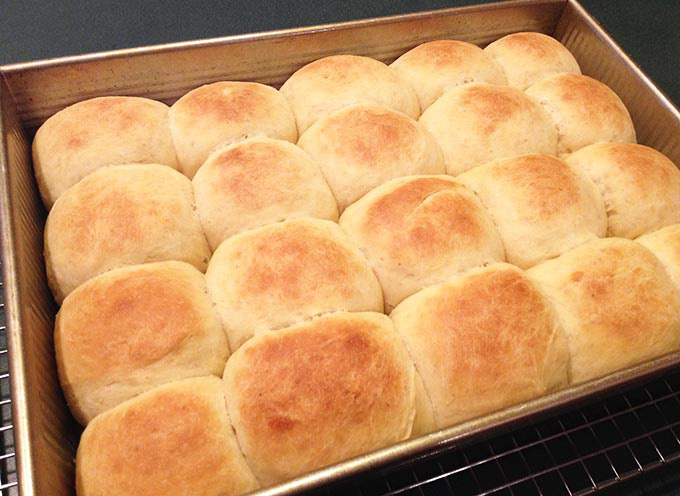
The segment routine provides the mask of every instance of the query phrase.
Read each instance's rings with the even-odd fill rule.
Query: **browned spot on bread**
[[[199,317],[186,287],[187,281],[179,274],[166,274],[141,269],[103,283],[89,284],[80,288],[71,298],[67,299],[60,313],[60,319],[64,349],[76,359],[69,363],[69,377],[72,382],[91,380],[119,371],[147,366],[179,348],[186,339],[198,333]]]
[[[226,122],[242,121],[246,122],[256,117],[259,110],[268,108],[268,99],[264,89],[253,83],[233,82],[221,82],[207,85],[192,91],[183,97],[181,101],[183,111],[195,117],[204,119],[208,116],[213,119]]]
[[[263,142],[254,142],[231,148],[220,153],[211,160],[210,167],[216,170],[217,179],[210,184],[216,193],[224,192],[233,201],[245,208],[260,209],[272,204],[283,201],[287,198],[286,184],[288,179],[293,179],[297,178],[296,158],[275,144]]]
[[[333,132],[334,153],[347,160],[371,168],[390,165],[402,157],[406,150],[413,148],[413,143],[420,142],[420,135],[415,123],[406,116],[396,112],[376,107],[370,108],[363,107],[350,110],[330,119],[326,124]]]
[[[607,144],[605,153],[610,157],[613,163],[621,172],[626,174],[636,184],[643,188],[647,185],[652,184],[666,185],[671,179],[672,174],[678,174],[678,170],[672,162],[661,153],[651,148],[642,145],[622,143]]]
[[[625,110],[614,93],[603,83],[587,76],[576,74],[563,73],[551,81],[558,91],[559,99],[566,103],[576,106],[590,117],[600,119],[604,116],[613,116],[619,114],[625,113]]]
[[[548,218],[563,211],[566,207],[576,204],[579,200],[579,189],[576,177],[567,164],[561,160],[547,155],[531,154],[503,161],[494,168],[494,176],[512,185],[513,189],[522,191],[521,201],[525,203],[528,210],[534,213],[535,218]]]
[[[407,182],[374,202],[366,214],[366,230],[374,235],[370,236],[398,260],[418,260],[422,257],[430,257],[450,250],[458,245],[471,243],[482,238],[483,230],[480,224],[480,208],[473,201],[463,186],[451,180],[432,177],[424,177]]]
[[[509,87],[490,85],[470,85],[465,87],[459,98],[459,104],[465,111],[475,115],[480,123],[481,132],[486,135],[491,134],[497,127],[517,114],[531,109],[531,101],[520,91]]]
[[[546,58],[551,56],[554,51],[554,46],[556,42],[548,36],[537,33],[525,32],[527,33],[514,33],[503,38],[502,43],[510,47],[520,50],[530,56],[537,58]]]
[[[337,243],[312,227],[302,225],[288,224],[285,229],[278,229],[270,231],[264,236],[253,238],[247,247],[247,253],[242,252],[238,255],[243,258],[245,278],[243,290],[245,298],[261,298],[261,294],[269,294],[273,298],[286,301],[302,302],[314,292],[331,289],[339,294],[348,297],[353,293],[351,285],[352,274],[357,268],[358,263],[353,255]]]
[[[385,352],[385,344],[376,339],[374,332],[385,332],[373,323],[354,319],[348,322],[331,318],[318,321],[306,329],[277,335],[275,339],[266,340],[245,349],[248,363],[253,365],[233,378],[243,388],[239,400],[240,417],[246,431],[274,446],[279,442],[288,443],[302,451],[315,433],[344,425],[350,428],[355,424],[367,426],[377,411],[384,411],[401,402],[400,394],[404,389],[405,375],[401,364],[396,363],[393,355]],[[273,446],[272,454],[278,450]],[[335,447],[326,448],[332,451]]]
[[[301,68],[295,75],[304,75],[307,77],[314,75],[317,79],[321,79],[333,84],[343,82],[357,78],[362,75],[365,71],[374,71],[380,62],[363,57],[347,55],[337,55],[322,58],[314,61]]]
[[[438,67],[455,66],[462,64],[467,58],[472,57],[479,56],[478,52],[482,50],[473,45],[463,42],[451,40],[439,40],[422,44],[410,51],[407,55],[408,59],[412,59],[429,65],[433,65]]]
[[[553,323],[540,295],[521,274],[511,269],[470,275],[465,284],[445,289],[433,304],[433,322],[445,348],[437,353],[447,357],[447,375],[453,382],[459,377],[475,377],[473,382],[460,381],[457,387],[464,396],[482,393],[479,388],[492,390],[517,376],[517,369],[535,370],[550,345]]]

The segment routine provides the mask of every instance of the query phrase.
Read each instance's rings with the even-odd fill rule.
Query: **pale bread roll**
[[[410,436],[415,411],[414,366],[387,316],[375,313],[351,313],[339,312],[314,319],[277,332],[258,336],[249,341],[230,358],[225,369],[224,384],[227,406],[241,447],[249,465],[262,485],[283,481],[309,471],[393,444]]]
[[[263,136],[295,142],[298,136],[295,118],[287,101],[276,89],[260,83],[228,81],[208,84],[190,91],[173,104],[169,112],[169,122],[181,171],[191,179],[198,169],[216,147],[225,144],[233,143],[250,137]]]
[[[407,82],[381,62],[368,57],[352,55],[335,55],[322,58],[309,63],[298,70],[284,83],[280,90],[290,103],[297,122],[299,133],[304,133],[314,122],[331,113],[347,106],[359,103],[384,106],[403,113],[415,119],[420,115],[420,108],[416,94]]]
[[[383,107],[368,105],[356,105],[336,112],[316,122],[300,139],[298,143],[319,165],[338,203],[340,211],[372,189],[390,179],[413,174],[440,174],[446,172],[441,151],[431,134],[420,124],[404,114]]]
[[[140,263],[170,260],[185,261],[204,271],[211,252],[195,212],[191,182],[179,172],[163,165],[139,165],[135,164],[103,168],[89,175],[63,194],[55,204],[48,216],[45,227],[44,244],[48,281],[57,303],[83,282],[112,268]]]
[[[420,121],[435,138],[443,151],[447,173],[457,175],[488,161],[509,156],[530,153],[539,153],[555,155],[557,150],[557,132],[551,118],[541,106],[518,89],[505,86],[476,83],[462,86],[449,90],[422,114]]]
[[[177,161],[168,123],[168,108],[165,104],[145,98],[113,96],[89,99],[70,106],[50,117],[37,131],[32,147],[34,170],[44,205],[49,210],[60,195],[87,175],[103,166],[133,163],[156,163],[178,168]]]
[[[196,200],[197,210],[210,245],[213,250],[225,239],[244,230],[283,220],[304,217],[313,217],[337,221],[338,213],[336,201],[317,164],[301,149],[289,142],[267,138],[254,138],[218,149],[213,153],[197,172],[192,181]]]
[[[554,74],[563,73],[582,74],[577,61],[568,49],[557,40],[547,35],[536,32],[521,32],[507,35],[489,44],[483,51],[503,68],[508,85],[524,90],[543,79]]]
[[[633,123],[627,109],[616,93],[603,83],[585,75],[561,73],[543,79],[526,90],[527,94],[538,102],[550,114],[558,133],[558,154],[562,156],[573,152],[585,146],[599,142],[613,142],[636,143],[636,135]]]
[[[85,425],[97,415],[153,387],[184,378],[222,374],[229,352],[226,336],[205,286],[204,274],[185,262],[168,261],[114,269],[87,281],[66,297],[56,317],[54,339],[60,382],[70,410],[79,422]]]
[[[571,378],[574,383],[581,383],[673,351],[680,347],[680,300],[661,262],[648,250],[636,242],[619,238],[606,238],[589,242],[552,260],[540,264],[528,270],[526,274],[539,283],[554,305],[567,334],[571,357]]]
[[[636,240],[655,254],[663,264],[678,292],[680,292],[680,224],[674,224],[644,235],[636,239]]]
[[[604,200],[608,216],[608,236],[621,237],[632,239],[645,233],[656,230],[668,225],[680,222],[680,172],[673,162],[656,150],[643,145],[619,143],[598,143],[583,148],[569,156],[566,160],[574,168],[589,176],[599,188]]]
[[[383,312],[382,289],[363,255],[336,223],[314,219],[297,219],[274,224],[243,232],[228,239],[219,246],[212,257],[206,275],[208,288],[215,302],[227,334],[232,352],[254,335],[266,331],[280,329],[320,314],[339,310]]]
[[[183,380],[161,386],[123,403],[95,418],[83,432],[77,452],[76,467],[76,492],[78,496],[148,496],[171,495],[237,496],[259,487],[240,450],[227,412],[221,382],[216,376]]]
[[[607,231],[607,219],[604,202],[597,188],[588,178],[573,170],[562,160],[547,155],[529,154],[497,160],[475,168],[457,177],[457,180],[474,190],[494,220],[504,245],[507,261],[522,268],[527,268],[560,254],[583,243],[599,237],[604,237]]]
[[[383,288],[386,312],[390,311],[406,297],[429,285],[446,282],[465,269],[505,260],[503,245],[491,217],[474,193],[448,176],[411,176],[390,181],[376,188],[345,210],[340,219],[340,225],[366,256]]]
[[[397,332],[401,335],[421,377],[432,408],[435,428],[441,429],[497,410],[541,396],[567,385],[569,354],[563,331],[550,306],[536,287],[516,267],[501,263],[473,270],[445,284],[429,287],[404,300],[391,314]]]
[[[390,66],[394,70],[410,83],[417,95],[423,111],[428,107],[447,90],[460,85],[477,82],[506,85],[506,78],[501,67],[481,49],[475,45],[461,41],[449,40],[438,40],[421,44],[410,50],[394,61]]]

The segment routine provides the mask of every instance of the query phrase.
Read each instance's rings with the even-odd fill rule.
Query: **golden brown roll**
[[[210,251],[195,210],[191,182],[177,171],[163,165],[139,165],[135,164],[103,168],[89,175],[63,194],[55,204],[47,219],[44,238],[48,281],[57,302],[61,303],[64,297],[85,281],[112,268],[140,263],[170,260],[185,261],[204,271],[207,266]]]
[[[504,245],[507,261],[522,268],[527,268],[545,260],[556,256],[589,240],[605,236],[607,229],[607,218],[603,200],[596,186],[587,178],[573,170],[562,160],[547,155],[529,154],[497,160],[475,168],[459,176],[457,180],[474,190],[490,213],[497,227]]]
[[[227,334],[232,352],[255,334],[286,327],[319,314],[340,310],[357,311],[383,311],[382,289],[363,255],[336,223],[314,219],[299,219],[282,222],[243,232],[228,239],[215,251],[206,274],[208,288],[215,302]]]
[[[254,138],[219,149],[211,155],[194,176],[193,185],[198,213],[210,245],[213,250],[225,239],[244,230],[283,220],[304,217],[313,217],[337,221],[338,211],[335,199],[318,166],[304,151],[289,142],[265,138]]]
[[[557,131],[549,115],[541,106],[518,89],[506,86],[477,83],[462,86],[449,90],[423,113],[419,121],[430,131],[440,145],[444,155],[447,173],[457,175],[474,167],[495,159],[527,153],[539,153],[555,155],[557,150]]]
[[[506,85],[506,78],[500,66],[480,48],[475,45],[461,41],[447,40],[438,40],[424,43],[408,51],[392,63],[390,67],[408,81],[417,94],[422,110],[426,109],[447,90],[460,85],[477,82]]]
[[[316,122],[300,139],[298,144],[318,163],[336,198],[340,211],[372,189],[390,179],[413,174],[440,174],[446,172],[441,151],[431,134],[420,124],[402,113],[383,107],[367,105],[356,105],[336,112]]]
[[[585,146],[599,142],[613,142],[636,143],[636,135],[633,123],[627,109],[616,93],[603,83],[587,76],[577,74],[561,73],[546,78],[527,89],[526,93],[537,101],[550,115],[558,132],[558,154],[562,156],[573,152]]]
[[[295,118],[287,101],[276,89],[259,83],[230,81],[212,83],[192,90],[179,99],[171,108],[169,114],[170,127],[176,149],[181,171],[191,179],[198,169],[216,147],[236,142],[250,137],[263,136],[295,142],[298,136]]]
[[[680,301],[662,264],[651,252],[636,242],[619,238],[606,238],[589,242],[552,260],[540,264],[528,270],[527,274],[539,283],[554,304],[568,338],[571,357],[571,378],[574,383],[581,383],[676,350],[680,345]]]
[[[319,59],[304,66],[293,74],[283,85],[280,90],[290,103],[297,122],[299,133],[303,133],[317,120],[348,105],[358,104],[381,105],[403,113],[415,119],[420,115],[420,108],[416,94],[407,82],[380,61],[367,57],[352,55],[335,55]]]
[[[144,496],[200,494],[206,496],[236,496],[259,487],[240,450],[227,413],[221,382],[216,376],[183,380],[161,386],[123,403],[111,410],[96,417],[83,432],[78,449],[76,463],[76,492],[78,496]]]
[[[563,73],[581,74],[580,67],[571,52],[558,41],[550,36],[536,32],[520,32],[505,36],[488,45],[483,51],[503,68],[508,85],[524,90],[543,79],[554,74]]]
[[[239,442],[248,463],[260,483],[264,485],[282,481],[312,470],[395,443],[409,437],[414,416],[414,366],[387,316],[375,313],[351,313],[339,312],[314,319],[277,332],[258,336],[249,341],[230,358],[225,369],[224,384],[227,406]]]
[[[66,297],[56,319],[54,336],[57,362],[62,389],[74,417],[84,426],[97,415],[155,386],[185,378],[222,374],[229,353],[227,339],[212,302],[208,296],[203,274],[187,263],[168,261],[114,269],[87,281]]]
[[[598,187],[604,199],[608,216],[608,236],[622,237],[632,239],[643,234],[680,221],[680,172],[672,161],[656,150],[643,145],[619,143],[598,143],[583,148],[569,156],[566,161],[574,168],[589,176]]]
[[[340,219],[340,225],[366,256],[383,288],[386,312],[389,311],[406,297],[429,285],[446,282],[463,270],[505,259],[502,242],[491,218],[475,194],[448,176],[411,176],[390,181],[376,188],[345,210]]]
[[[168,107],[163,103],[139,97],[99,97],[77,103],[68,107],[49,118],[37,131],[33,144],[33,161],[35,174],[44,204],[49,210],[61,194],[87,175],[103,166],[133,163],[157,163],[177,168],[177,160],[168,124]]]
[[[567,385],[569,355],[563,331],[550,306],[535,286],[515,267],[508,264],[494,264],[484,268],[475,269],[445,284],[428,287],[404,300],[391,314],[397,333],[401,335],[423,381],[431,407],[436,428],[444,428],[543,395]]]
[[[680,291],[680,224],[674,224],[661,229],[647,234],[640,237],[636,240],[655,254],[663,264],[677,290]]]

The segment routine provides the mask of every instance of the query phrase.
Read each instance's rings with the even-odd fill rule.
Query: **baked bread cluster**
[[[389,65],[365,56],[328,56],[300,68],[278,89],[251,82],[215,82],[190,91],[170,107],[144,98],[106,97],[79,102],[54,115],[38,130],[33,146],[35,174],[48,213],[44,241],[48,282],[60,309],[55,322],[55,346],[60,382],[74,417],[85,427],[76,458],[78,496],[183,494],[236,495],[608,374],[680,348],[680,170],[661,153],[636,143],[635,128],[621,99],[604,84],[582,74],[574,57],[556,40],[538,33],[516,33],[482,48],[461,41],[441,40],[418,45]]]

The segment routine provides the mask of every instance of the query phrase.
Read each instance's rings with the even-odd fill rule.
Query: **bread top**
[[[87,175],[104,166],[131,163],[160,163],[177,169],[177,160],[168,124],[168,108],[165,104],[145,98],[112,96],[89,99],[70,106],[50,117],[37,131],[32,147],[34,170],[43,201],[48,211],[60,195]]]
[[[391,314],[397,332],[401,335],[421,377],[431,402],[436,428],[444,428],[516,403],[523,402],[567,385],[569,356],[563,332],[552,309],[537,288],[515,267],[508,264],[494,264],[487,267],[473,270],[445,284],[429,287],[404,300]]]
[[[361,311],[383,311],[382,289],[365,258],[338,225],[332,222],[314,219],[296,219],[249,230],[228,239],[219,246],[212,258],[206,274],[207,284],[227,332],[232,352],[256,333],[283,328],[320,314],[338,310]]]
[[[398,442],[409,436],[414,416],[414,367],[403,345],[386,316],[375,313],[351,313],[339,312],[314,319],[277,332],[257,336],[240,348],[229,360],[225,369],[224,384],[228,408],[240,445],[253,472],[263,485],[285,480],[309,471]]]
[[[589,240],[605,236],[607,229],[607,219],[603,200],[597,188],[588,178],[573,170],[562,160],[547,155],[529,154],[497,160],[475,168],[459,176],[457,180],[474,190],[494,220],[504,244],[508,262],[523,268],[527,268],[547,259],[554,257]]]
[[[354,105],[331,114],[317,121],[300,139],[298,144],[318,163],[336,198],[340,211],[375,187],[392,178],[415,174],[440,174],[445,172],[441,150],[430,133],[416,121],[400,112],[374,105]]]
[[[455,175],[492,160],[509,156],[530,153],[539,153],[555,155],[557,150],[557,132],[549,115],[540,105],[518,89],[506,86],[477,83],[462,86],[449,90],[422,114],[420,121],[432,134],[442,148],[448,174]]]
[[[390,310],[406,297],[427,286],[447,281],[460,272],[473,267],[505,259],[501,240],[491,218],[474,193],[448,176],[410,176],[392,180],[376,188],[345,210],[339,224],[366,255],[384,290],[386,310]]]
[[[606,238],[589,242],[556,258],[529,269],[526,273],[539,283],[554,304],[568,337],[571,355],[571,378],[574,383],[580,383],[675,350],[680,346],[680,301],[662,264],[651,252],[636,242],[619,238]]]
[[[198,169],[216,147],[256,136],[263,136],[295,142],[298,136],[295,118],[287,101],[276,89],[260,83],[227,81],[208,84],[195,89],[182,96],[171,108],[169,114],[170,127],[177,152],[181,171],[191,179]]]
[[[578,74],[560,73],[546,78],[527,89],[526,93],[540,103],[550,115],[558,131],[558,154],[562,156],[573,152],[585,146],[599,142],[613,142],[636,143],[636,135],[633,123],[627,109],[616,93],[603,83],[590,77]]]
[[[505,36],[489,44],[484,50],[485,54],[501,66],[507,78],[507,84],[521,90],[525,90],[534,84],[549,76],[560,73],[567,73],[582,74],[577,61],[568,49],[557,40],[547,35],[536,32],[520,32]]]
[[[346,106],[361,103],[385,106],[417,119],[420,114],[420,107],[416,94],[407,82],[381,62],[372,58],[353,55],[333,55],[313,61],[296,71],[283,85],[280,90],[290,103],[294,113],[300,134],[304,133],[314,122],[327,115]]]
[[[139,165],[135,164],[103,168],[89,175],[63,194],[55,204],[47,218],[44,240],[48,281],[57,302],[61,302],[66,295],[88,279],[115,267],[155,261],[178,260],[190,263],[203,271],[211,254],[194,207],[190,181],[177,171],[162,165]]]
[[[289,142],[267,138],[252,138],[219,149],[209,156],[196,174],[192,182],[196,199],[197,210],[210,245],[213,250],[225,239],[246,229],[257,227],[276,221],[302,217],[315,217],[337,221],[338,213],[336,201],[317,164],[301,149]]]
[[[449,40],[438,40],[421,44],[410,50],[394,61],[390,67],[408,81],[416,93],[423,111],[428,107],[447,90],[460,85],[477,82],[481,82],[501,85],[506,84],[506,78],[500,66],[480,48],[475,45],[461,41]]]
[[[85,282],[65,298],[56,318],[54,339],[60,380],[71,410],[78,421],[84,425],[98,414],[139,393],[161,384],[186,377],[221,374],[229,354],[227,339],[212,303],[206,292],[204,277],[196,268],[184,262],[168,261],[114,269]]]
[[[651,251],[660,259],[669,275],[677,291],[680,292],[680,224],[674,224],[658,230],[644,235],[635,240]]]
[[[589,176],[598,187],[604,199],[608,216],[608,236],[622,237],[632,239],[643,234],[680,221],[680,170],[663,154],[647,146],[624,143],[597,143],[583,148],[569,156],[566,161],[574,168]]]
[[[94,419],[83,432],[78,449],[76,463],[76,491],[79,496],[121,495],[154,496],[165,494],[199,494],[209,496],[236,496],[257,488],[258,484],[240,452],[227,412],[220,380],[214,376],[174,382],[157,388],[126,402]]]

